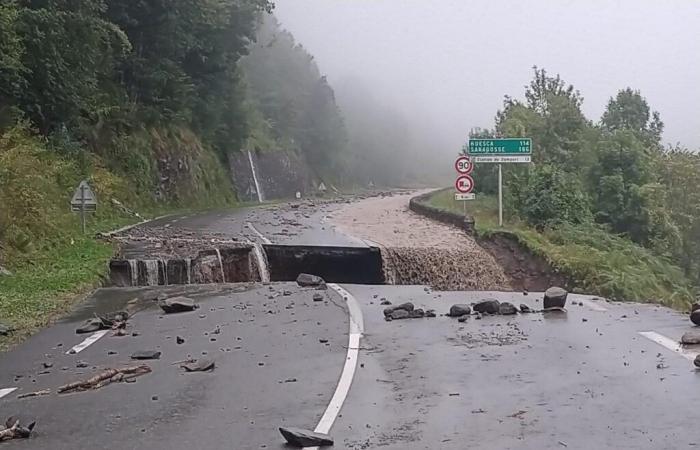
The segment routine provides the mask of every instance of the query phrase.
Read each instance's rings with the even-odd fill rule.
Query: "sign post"
[[[499,138],[495,139],[470,139],[467,148],[469,157],[476,163],[498,163],[498,193],[499,215],[499,226],[503,227],[503,205],[502,172],[502,163],[530,163],[532,152],[532,140],[529,138]]]
[[[94,193],[88,184],[87,181],[83,180],[76,189],[71,200],[71,210],[74,212],[79,212],[81,217],[81,228],[84,235],[86,231],[86,212],[95,212],[97,208],[97,200]]]
[[[463,201],[463,210],[465,219],[467,215],[466,206],[466,201],[475,199],[475,194],[472,193],[474,186],[474,181],[471,175],[474,168],[474,164],[469,157],[464,155],[457,158],[455,162],[455,168],[458,174],[455,184],[456,191],[454,198],[455,201]]]

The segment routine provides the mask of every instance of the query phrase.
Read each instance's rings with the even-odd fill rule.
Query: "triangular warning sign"
[[[322,182],[321,182],[318,187],[318,190],[322,192],[325,192],[327,189],[324,183]]]
[[[79,205],[83,204],[88,205],[97,205],[97,200],[96,196],[88,184],[87,181],[83,180],[76,189],[74,194],[71,200],[71,205]]]

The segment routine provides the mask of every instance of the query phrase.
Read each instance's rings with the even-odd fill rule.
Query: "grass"
[[[484,238],[499,233],[514,239],[530,252],[547,260],[551,266],[572,280],[576,292],[598,295],[614,300],[660,303],[681,310],[687,310],[693,300],[693,287],[681,269],[666,259],[620,236],[615,235],[595,225],[564,225],[541,233],[515,218],[506,218],[503,229],[497,226],[497,200],[494,196],[478,195],[476,200],[467,202],[467,211],[475,218],[477,234]],[[454,201],[451,188],[436,192],[426,200],[428,204],[441,209],[459,213],[463,212],[463,204]]]

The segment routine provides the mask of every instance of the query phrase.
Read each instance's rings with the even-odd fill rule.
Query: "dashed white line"
[[[2,398],[11,393],[17,389],[16,387],[11,387],[13,388],[4,388],[0,389],[0,398]]]
[[[695,359],[699,353],[698,351],[692,351],[685,348],[679,342],[658,333],[651,331],[645,331],[643,332],[639,332],[640,335],[670,350],[691,361]]]
[[[356,299],[347,291],[338,285],[333,283],[327,285],[339,294],[345,299],[348,309],[350,318],[348,347],[346,359],[337,387],[324,413],[314,431],[318,433],[328,434],[342,407],[351,386],[358,362],[359,346],[364,328],[363,318],[360,306]],[[311,449],[318,449],[318,447],[311,447]]]
[[[111,330],[102,330],[94,333],[88,337],[83,341],[66,352],[66,354],[77,354],[85,349],[89,346],[93,344],[109,332]]]
[[[252,231],[261,239],[263,243],[267,244],[271,244],[272,242],[267,238],[259,231],[255,228],[251,222],[247,222],[246,224],[248,228]]]

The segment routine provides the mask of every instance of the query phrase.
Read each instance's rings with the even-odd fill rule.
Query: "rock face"
[[[409,302],[407,302],[402,304],[385,308],[383,312],[385,316],[391,316],[392,313],[398,310],[402,310],[408,313],[409,313],[415,309],[414,305]]]
[[[193,299],[185,297],[174,297],[168,299],[160,300],[159,305],[166,314],[186,312],[195,310],[197,307]]]
[[[279,430],[282,435],[288,443],[289,445],[301,448],[305,447],[324,446],[332,446],[334,443],[333,439],[327,435],[303,429],[291,427],[280,427]]]
[[[498,300],[492,299],[487,299],[477,303],[473,307],[474,311],[484,314],[484,313],[489,314],[499,314],[500,308],[500,304]]]
[[[694,330],[684,333],[681,338],[681,343],[687,345],[691,345],[700,344],[700,331]]]
[[[546,309],[549,308],[564,308],[567,300],[568,292],[560,287],[551,287],[547,289],[544,295],[543,307]]]
[[[700,325],[700,309],[696,309],[691,312],[690,317],[691,322],[696,325]]]
[[[469,305],[463,304],[456,304],[451,306],[449,313],[450,318],[451,317],[459,317],[464,315],[468,315],[471,313],[471,309]]]
[[[506,302],[504,302],[499,304],[499,314],[504,315],[513,315],[517,314],[517,310],[515,306],[513,304]]]
[[[298,285],[302,287],[314,287],[325,288],[326,284],[322,277],[318,276],[304,273],[300,273],[296,280]]]

